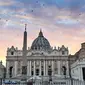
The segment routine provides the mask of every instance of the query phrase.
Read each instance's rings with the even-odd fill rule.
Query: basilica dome
[[[43,35],[42,31],[40,30],[38,37],[33,41],[31,48],[33,50],[50,50],[51,47],[49,42]]]

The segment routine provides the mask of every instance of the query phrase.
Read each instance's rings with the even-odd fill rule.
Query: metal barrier
[[[85,82],[83,81],[81,81],[73,79],[72,80],[70,79],[59,79],[57,80],[52,80],[51,82],[47,81],[43,80],[45,81],[36,80],[35,82],[18,82],[14,83],[16,82],[12,83],[14,82],[6,83],[2,82],[2,85],[85,85]]]

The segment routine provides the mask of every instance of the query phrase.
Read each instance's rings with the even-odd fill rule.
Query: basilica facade
[[[33,41],[31,47],[28,47],[27,49],[27,44],[30,44],[28,43],[27,42],[27,34],[26,27],[25,27],[23,43],[23,48],[24,49],[20,50],[16,47],[12,46],[11,47],[7,49],[6,64],[6,77],[9,78],[22,78],[23,76],[23,75],[27,78],[29,78],[33,76],[46,77],[52,76],[63,77],[69,77],[72,72],[71,71],[71,65],[75,62],[77,57],[70,55],[69,56],[69,51],[67,46],[66,48],[63,44],[61,47],[57,47],[56,49],[56,47],[52,48],[49,41],[46,39],[42,31],[40,29],[40,31],[37,38]]]

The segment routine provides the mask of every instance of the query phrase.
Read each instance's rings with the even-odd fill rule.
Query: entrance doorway
[[[38,77],[39,73],[39,69],[36,69],[36,74]]]
[[[85,67],[82,68],[83,79],[85,82]]]
[[[13,69],[12,65],[9,69],[9,73],[11,79],[12,76]]]

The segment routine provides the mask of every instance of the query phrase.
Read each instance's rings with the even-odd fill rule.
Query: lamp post
[[[3,68],[3,74],[1,80],[1,85],[3,84],[3,81],[5,81],[6,75],[6,68]]]
[[[43,85],[43,74],[42,76],[42,85]]]
[[[48,72],[49,76],[49,85],[52,80],[52,70],[50,68]]]
[[[0,85],[2,85],[2,78],[0,78]]]

